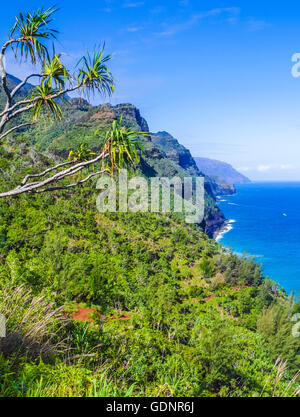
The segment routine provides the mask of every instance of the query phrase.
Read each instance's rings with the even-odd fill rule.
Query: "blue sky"
[[[204,156],[222,160],[230,163],[254,180],[300,180],[300,78],[294,78],[291,73],[293,53],[300,53],[300,3],[296,1],[257,0],[245,1],[156,0],[108,0],[83,2],[65,0],[56,2],[60,9],[55,19],[55,26],[60,32],[57,49],[66,52],[66,61],[72,66],[85,51],[106,41],[106,51],[114,54],[111,68],[116,80],[116,91],[111,103],[130,102],[136,105],[147,120],[152,131],[166,130],[192,151],[192,156]],[[2,5],[0,19],[0,40],[5,40],[16,13],[37,8],[41,5],[41,1],[17,1]],[[8,71],[20,77],[29,67],[22,68],[9,59]],[[94,103],[104,102],[100,97]],[[45,8],[53,4],[44,2]]]

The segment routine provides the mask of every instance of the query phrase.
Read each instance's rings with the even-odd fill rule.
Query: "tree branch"
[[[87,177],[75,183],[64,186],[53,187],[41,190],[35,191],[35,193],[41,193],[49,191],[54,191],[59,190],[68,189],[72,187],[75,187],[82,184],[86,182],[91,178],[95,176],[100,175],[105,172],[107,171],[105,170],[101,170],[103,171],[98,171],[94,173],[89,174]]]
[[[34,124],[34,122],[29,122],[27,123],[23,123],[11,128],[1,135],[0,136],[0,140],[1,140],[12,132],[18,129],[26,126],[30,126]]]
[[[22,82],[17,85],[11,93],[7,86],[7,75],[4,63],[4,59],[5,53],[8,47],[14,43],[20,42],[24,41],[20,38],[17,39],[12,39],[8,41],[2,46],[0,54],[0,76],[3,89],[7,97],[7,101],[4,110],[0,114],[1,119],[0,124],[0,133],[2,133],[5,126],[11,119],[17,116],[22,113],[26,112],[33,108],[35,103],[41,99],[39,98],[22,100],[12,105],[12,100],[15,95],[26,83],[30,78],[35,77],[42,77],[42,74],[31,74],[25,78]],[[64,90],[58,92],[48,97],[50,99],[55,99],[60,97],[68,93],[76,90],[82,87],[82,82],[73,87],[70,87]],[[17,128],[13,128],[6,132],[0,136],[0,140],[2,139]],[[18,108],[24,105],[25,107]]]
[[[27,83],[30,78],[37,77],[43,77],[43,75],[39,74],[30,74],[20,83],[19,83],[11,93],[11,98],[13,98],[18,91]]]
[[[40,88],[36,88],[32,94],[18,101],[14,99],[15,96],[31,77],[40,77],[43,81],[48,78],[43,73],[39,74],[30,74],[22,81],[12,89],[9,89],[7,85],[7,75],[4,63],[6,49],[10,46],[17,57],[17,47],[14,51],[13,43],[20,43],[25,44],[25,52],[23,48],[20,54],[30,52],[32,62],[35,63],[37,58],[42,59],[44,50],[48,54],[47,48],[43,44],[39,44],[41,48],[46,48],[41,51],[35,45],[36,38],[44,34],[37,33],[33,38],[23,35],[22,29],[18,38],[9,40],[4,44],[0,50],[0,82],[6,95],[7,99],[5,106],[0,115],[0,143],[3,138],[20,128],[31,125],[31,122],[21,123],[14,127],[6,126],[12,119],[32,109],[35,111],[34,116],[39,117],[41,108],[48,108],[50,103],[54,115],[60,117],[61,113],[59,106],[55,105],[55,100],[73,91],[86,88],[93,90],[96,88],[102,93],[113,91],[113,80],[105,64],[110,57],[102,58],[102,50],[92,58],[88,55],[88,59],[85,59],[85,67],[79,70],[77,78],[68,75],[68,80],[67,87],[59,83],[59,87],[53,88],[52,79],[59,79],[60,75],[59,69],[50,70],[48,83],[40,84]],[[67,185],[56,185],[56,183],[81,171],[88,166],[93,165],[104,160],[109,155],[106,151],[90,160],[81,162],[77,160],[61,163],[53,167],[46,169],[42,172],[37,174],[27,174],[19,186],[14,189],[0,193],[0,198],[10,197],[26,193],[40,193],[44,192],[70,188],[85,183],[91,178],[107,171],[103,167],[103,162],[99,171],[91,173],[84,178],[72,184],[68,180]],[[103,69],[108,74],[108,78],[102,73]],[[29,181],[34,178],[37,180]]]
[[[11,93],[9,91],[7,85],[7,75],[4,63],[4,58],[6,50],[7,49],[9,45],[11,45],[16,42],[18,42],[22,39],[11,39],[8,41],[2,46],[0,54],[0,75],[3,89],[7,97],[7,99],[6,108],[7,108],[11,105],[12,99]]]
[[[12,113],[8,116],[7,115],[5,116],[4,117],[3,127],[9,121],[16,116],[33,108],[34,106],[34,104],[27,106],[19,109]],[[1,128],[0,130],[1,132]]]
[[[11,106],[8,101],[8,104],[5,109],[0,115],[2,118],[0,122],[0,133],[2,133],[5,126],[9,121],[18,115],[28,111],[34,107],[35,103],[42,98],[35,98],[33,99],[23,100]],[[55,99],[60,97],[70,92],[80,89],[82,86],[82,84],[77,84],[75,87],[71,87],[64,90],[58,92],[49,96],[48,99]],[[7,132],[0,136],[0,140],[4,138],[9,133],[11,133],[11,130]],[[15,109],[20,106],[28,104],[26,107],[22,107],[16,110]],[[19,84],[20,85],[23,83]]]
[[[41,173],[35,174],[28,174],[24,179],[21,184],[22,186],[26,184],[29,179],[32,178],[42,177],[46,175],[48,173],[52,171],[56,170],[60,168],[74,163],[78,161],[76,160],[72,160],[74,161],[70,161],[59,164],[53,167],[47,169]]]
[[[52,188],[42,189],[46,186],[54,182],[57,182],[78,172],[89,166],[94,164],[110,155],[102,153],[91,160],[78,163],[71,167],[64,170],[58,172],[49,178],[42,181],[36,181],[32,183],[27,183],[30,175],[36,177],[43,176],[52,171],[69,164],[69,163],[65,163],[57,165],[54,167],[44,171],[39,174],[31,174],[25,177],[20,186],[14,189],[0,194],[0,198],[8,197],[23,194],[29,192],[44,192],[52,190]],[[85,182],[92,177],[100,174],[106,172],[106,170],[102,170],[95,173],[90,174],[86,179],[82,180],[77,183],[68,185],[62,188],[69,188]],[[53,187],[54,188],[60,189],[61,188]],[[70,163],[75,162],[77,161],[72,161]]]
[[[32,106],[27,106],[23,108],[24,110],[22,111],[25,111],[33,107],[33,105],[33,104],[42,99],[39,97],[35,97],[37,98],[31,99],[23,100],[16,103],[7,109],[5,109],[1,114],[0,112],[0,117],[12,112],[13,111],[18,107],[22,105],[31,104],[32,104]],[[82,83],[75,85],[75,87],[71,87],[60,91],[45,98],[50,99],[55,99],[70,92],[74,91],[82,87]],[[14,115],[16,115],[18,111],[16,111],[10,116],[14,117]]]
[[[0,74],[2,86],[5,93],[7,97],[7,100],[3,114],[3,116],[1,115],[0,117],[2,117],[0,124],[0,133],[2,133],[4,127],[7,122],[7,116],[5,117],[6,113],[7,115],[10,107],[12,103],[12,96],[7,86],[7,75],[5,67],[4,62],[5,53],[9,45],[12,45],[13,43],[21,41],[21,38],[17,39],[11,39],[4,44],[1,49],[0,56]]]

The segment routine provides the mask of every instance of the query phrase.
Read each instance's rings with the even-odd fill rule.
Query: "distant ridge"
[[[193,157],[196,163],[198,168],[206,175],[214,177],[219,177],[223,179],[226,183],[235,185],[238,184],[244,184],[251,183],[251,180],[239,172],[235,169],[229,164],[224,162],[212,159],[199,157]]]
[[[30,148],[31,155],[36,152],[39,156],[43,153],[52,160],[58,161],[66,159],[71,149],[77,149],[81,143],[86,143],[95,151],[99,150],[99,139],[94,134],[96,129],[106,130],[110,128],[113,120],[119,120],[122,114],[122,124],[130,130],[150,132],[147,122],[141,115],[139,109],[129,103],[115,105],[105,104],[98,106],[92,106],[86,100],[79,98],[70,98],[68,105],[63,102],[61,106],[65,117],[61,120],[53,123],[34,125],[25,132],[16,132],[9,138],[13,144],[15,140]],[[144,149],[141,159],[140,170],[146,177],[205,176],[198,169],[189,151],[178,143],[179,142],[164,132],[159,132],[164,140],[168,137],[166,143],[166,152],[158,147],[150,137],[141,138]],[[217,184],[209,177],[205,177],[205,212],[204,219],[201,225],[203,229],[209,236],[213,236],[224,224],[225,218],[216,202],[216,195],[231,193],[226,184],[226,193],[224,187]],[[8,76],[9,89],[13,89],[20,80],[12,76]],[[23,98],[32,87],[29,83],[19,93]],[[6,97],[0,86],[0,105],[5,103]],[[172,142],[173,152],[167,146],[170,138]],[[37,159],[36,153],[33,159]]]

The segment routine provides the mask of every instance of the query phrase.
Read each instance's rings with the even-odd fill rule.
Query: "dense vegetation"
[[[260,266],[246,256],[240,257],[210,239],[204,231],[212,231],[225,220],[217,207],[208,179],[206,185],[204,222],[200,225],[187,225],[182,217],[173,214],[127,213],[99,213],[96,209],[96,187],[94,179],[75,188],[37,194],[26,192],[20,196],[0,198],[0,312],[6,316],[7,334],[0,341],[0,396],[299,396],[296,373],[300,365],[300,340],[292,335],[291,314],[300,312],[300,306],[269,278],[263,277]],[[64,108],[66,119],[47,127],[42,123],[25,132],[21,129],[4,132],[5,141],[0,148],[0,190],[10,190],[18,186],[25,175],[38,172],[66,159],[67,155],[77,158],[81,152],[92,156],[94,148],[99,153],[99,139],[94,134],[95,129],[105,128],[123,113],[123,125],[134,130],[148,130],[147,124],[132,105],[92,107],[83,101],[75,100],[70,108]],[[187,168],[180,160],[180,151],[190,158],[190,154],[176,143],[177,152],[170,159],[149,140],[144,140],[145,153],[139,168],[142,175],[202,175],[192,160]],[[53,10],[21,16],[11,33],[18,30],[21,36],[14,40],[30,56],[44,51],[43,44],[35,43]],[[53,71],[59,84],[65,71],[57,56],[47,63],[47,75],[33,94],[33,116],[37,118],[46,102],[56,116],[62,116],[58,108],[61,103],[51,96]],[[113,85],[99,54],[84,60],[85,66],[79,72],[77,88],[103,86],[100,82],[103,73],[111,92]],[[93,165],[72,174],[78,180],[95,169]],[[119,153],[128,137],[122,126],[117,139],[123,137]],[[2,116],[3,127],[10,122],[11,109]],[[112,136],[107,135],[106,148],[114,152]],[[13,106],[10,93],[13,86],[6,85],[9,106]],[[75,178],[63,177],[63,184],[67,185]],[[28,120],[25,107],[22,111],[24,122]],[[132,150],[132,142],[127,141],[127,152]],[[41,38],[48,39],[51,33],[46,31]],[[0,90],[0,104],[4,102]],[[6,77],[2,75],[3,86]]]
[[[113,121],[123,118],[122,125],[131,130],[149,132],[149,127],[145,119],[140,115],[140,111],[134,106],[130,104],[91,106],[85,99],[71,99],[68,104],[62,106],[64,116],[62,121],[38,125],[20,133],[20,140],[45,152],[51,153],[56,157],[66,158],[72,149],[77,149],[82,142],[95,151],[99,150],[99,139],[95,134],[95,130],[105,130],[109,129]],[[161,177],[188,176],[204,176],[197,167],[189,151],[173,139],[172,144],[173,148],[171,157],[168,147],[163,144],[156,145],[156,135],[140,137],[144,150],[139,169],[143,175],[150,177],[157,176]],[[222,226],[225,220],[215,201],[215,189],[218,194],[232,192],[228,184],[217,183],[209,177],[205,177],[205,220],[202,225],[211,237],[217,229]]]
[[[280,288],[262,276],[259,266],[250,259],[225,252],[222,246],[209,239],[197,226],[186,225],[180,218],[158,214],[101,214],[96,211],[94,185],[89,185],[71,194],[67,191],[39,196],[25,196],[0,203],[1,217],[0,243],[1,249],[0,282],[1,287],[0,308],[8,312],[8,337],[1,342],[1,395],[95,395],[228,396],[277,395],[283,395],[287,383],[299,367],[299,340],[292,337],[290,317],[291,303]],[[65,322],[64,316],[77,311],[77,303],[83,307],[95,307],[99,314],[93,313],[94,322]],[[289,368],[273,393],[276,371],[273,366],[279,355],[288,361]],[[54,320],[47,320],[47,313],[58,308],[63,308]],[[296,387],[292,386],[284,395],[289,395]]]
[[[285,295],[284,291],[267,278],[263,277],[259,266],[245,256],[240,258],[209,238],[198,225],[186,225],[183,218],[172,214],[102,214],[96,211],[96,188],[94,180],[75,189],[37,195],[25,195],[0,200],[0,311],[7,315],[8,336],[1,341],[0,382],[2,396],[75,396],[80,395],[97,396],[154,395],[165,396],[216,396],[295,395],[295,383],[287,385],[300,366],[300,340],[293,337],[291,315],[300,311],[299,305]],[[24,134],[7,139],[0,152],[1,189],[11,189],[29,172],[40,171],[61,159],[61,154],[54,156],[24,143]],[[69,320],[79,308],[92,307],[91,322]],[[148,166],[155,166],[155,159],[152,153]]]

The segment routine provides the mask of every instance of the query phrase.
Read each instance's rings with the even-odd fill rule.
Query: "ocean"
[[[284,288],[289,295],[293,290],[296,296],[300,298],[300,182],[285,183],[281,182],[255,183],[236,186],[237,192],[234,196],[220,197],[219,207],[230,221],[227,227],[227,232],[217,239],[227,247],[231,247],[236,253],[241,254],[246,251],[248,255],[254,256],[256,261],[262,264],[264,274]]]

